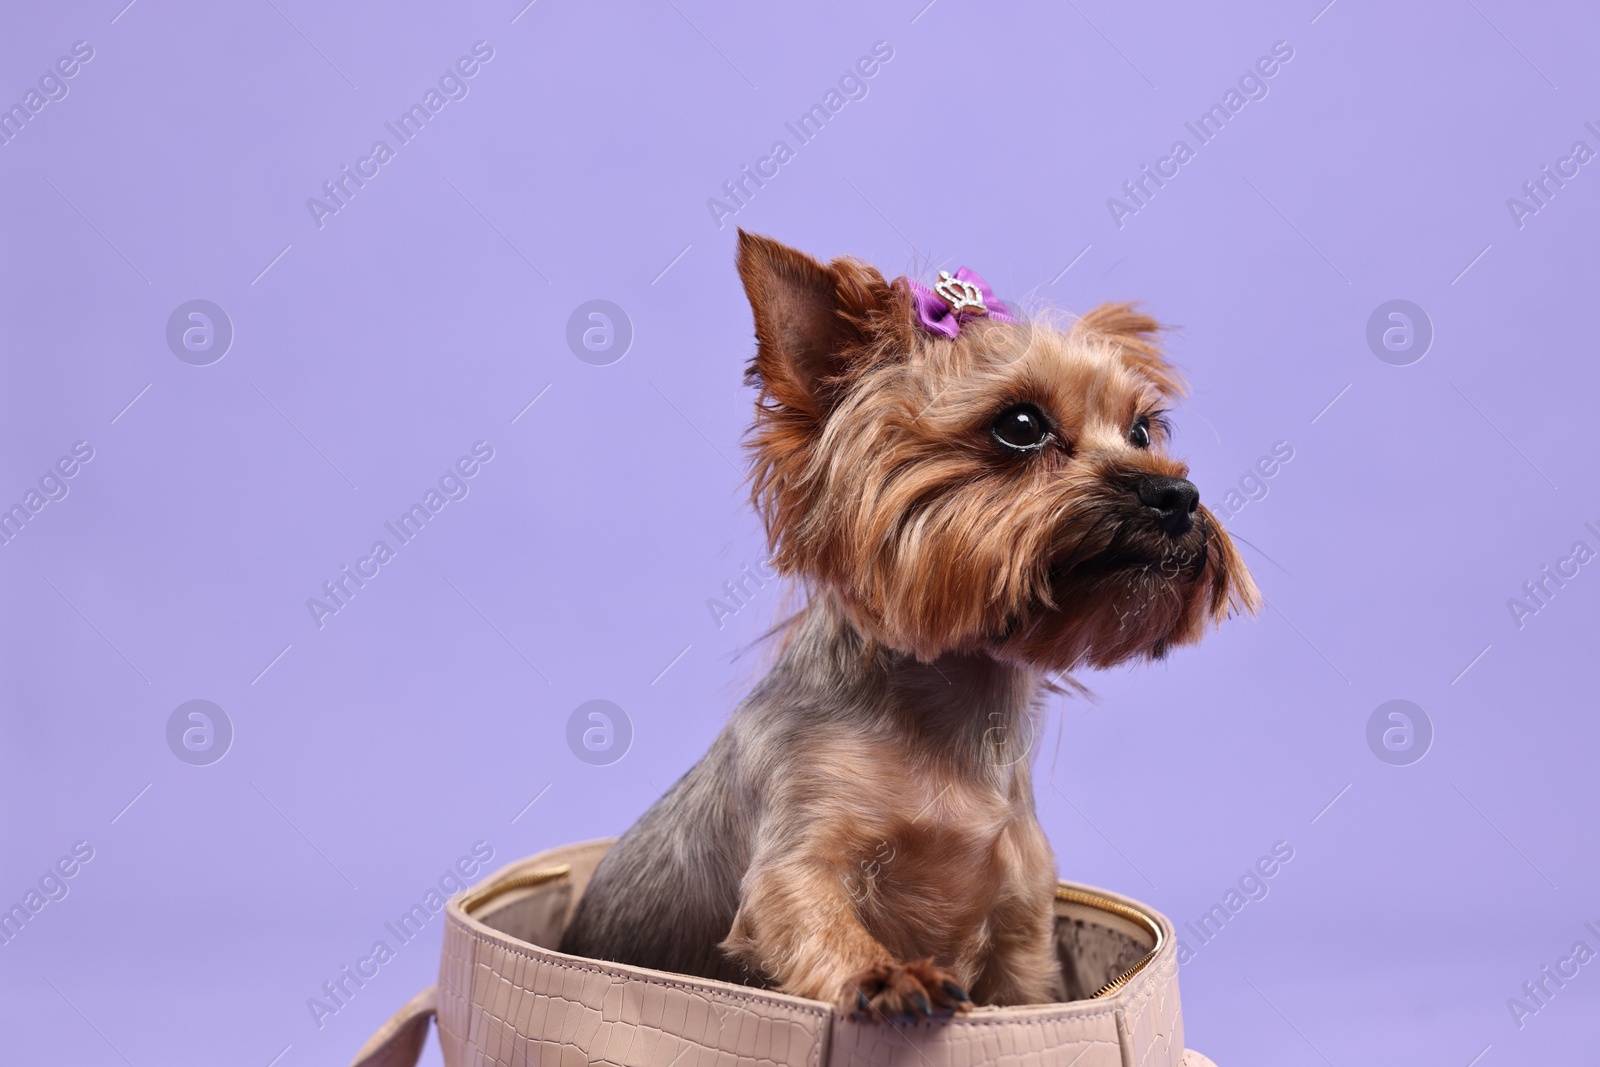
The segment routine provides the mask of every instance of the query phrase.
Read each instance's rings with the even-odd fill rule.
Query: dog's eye
[[[1033,405],[1019,405],[999,414],[992,426],[992,431],[997,440],[1011,449],[1030,451],[1041,447],[1049,433],[1042,415]]]
[[[1135,448],[1146,449],[1151,445],[1150,419],[1144,415],[1135,419],[1128,433],[1128,440]]]

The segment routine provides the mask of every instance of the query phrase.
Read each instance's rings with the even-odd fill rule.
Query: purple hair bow
[[[961,267],[953,275],[942,270],[932,289],[913,280],[908,280],[914,300],[918,320],[925,329],[952,339],[958,337],[960,324],[981,316],[1002,322],[1017,322],[979,275],[965,267]]]

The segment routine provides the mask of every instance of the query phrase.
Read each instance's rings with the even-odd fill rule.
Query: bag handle
[[[410,1000],[378,1029],[355,1056],[350,1067],[416,1067],[426,1038],[430,1022],[436,1015],[436,986],[429,986]]]
[[[372,1035],[351,1063],[351,1067],[416,1067],[427,1034],[429,1021],[436,1018],[437,988],[436,984],[423,990],[404,1005]],[[571,873],[571,864],[563,863],[507,877],[492,878],[474,889],[460,900],[464,913],[470,913],[492,898],[511,890],[540,885]],[[612,843],[611,839],[579,845],[574,848],[604,852]]]

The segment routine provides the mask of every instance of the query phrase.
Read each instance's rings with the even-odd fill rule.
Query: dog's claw
[[[948,1019],[964,1009],[971,1001],[971,997],[951,972],[935,965],[931,959],[905,962],[884,962],[867,969],[847,981],[838,1002],[839,1010],[856,1021],[912,1025],[925,1021]]]

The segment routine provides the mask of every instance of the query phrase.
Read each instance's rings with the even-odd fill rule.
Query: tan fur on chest
[[[1038,836],[1026,788],[1019,789],[1014,767],[961,768],[935,762],[892,743],[855,740],[818,746],[814,775],[808,775],[793,810],[809,813],[814,822],[806,844],[820,855],[838,857],[838,875],[865,928],[887,948],[903,958],[931,957],[946,962],[969,983],[977,977],[978,963],[989,940],[988,921],[1000,899],[1021,892],[1026,863],[1038,860],[1028,841]]]

